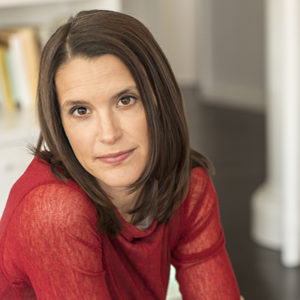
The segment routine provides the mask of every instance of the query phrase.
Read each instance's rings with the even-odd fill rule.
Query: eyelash
[[[76,117],[80,117],[78,118],[86,116],[87,112],[85,112],[86,113],[82,115],[78,114],[78,110],[81,109],[85,109],[86,111],[90,110],[89,109],[83,106],[76,106],[78,107],[74,107],[70,110],[70,114],[75,116]]]

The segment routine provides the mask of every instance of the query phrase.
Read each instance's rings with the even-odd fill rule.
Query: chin
[[[110,176],[97,176],[98,180],[100,184],[103,183],[107,186],[113,188],[123,187],[127,187],[134,183],[139,178],[142,173],[143,172],[139,172],[132,174],[125,172],[125,174],[114,174],[114,172],[110,172],[112,173],[108,175]]]

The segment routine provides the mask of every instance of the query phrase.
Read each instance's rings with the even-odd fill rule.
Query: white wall
[[[135,16],[148,26],[162,47],[170,61],[178,80],[181,85],[195,85],[199,86],[207,101],[212,103],[231,106],[246,109],[262,111],[265,105],[264,54],[264,1],[258,0],[153,0],[123,0],[123,11]]]
[[[265,102],[264,71],[265,64],[264,59],[264,1],[258,0],[198,0],[196,9],[198,18],[197,17],[198,50],[197,63],[199,67],[198,81],[203,93],[208,99],[211,102],[254,110],[263,110]]]
[[[150,0],[123,0],[122,11],[136,17],[148,27],[164,51],[180,84],[185,85],[195,85],[197,82],[197,69],[196,58],[197,54],[196,47],[196,19],[195,8],[197,0]]]

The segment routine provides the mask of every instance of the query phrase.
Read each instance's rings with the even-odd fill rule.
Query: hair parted
[[[42,51],[38,88],[38,112],[41,131],[35,154],[48,162],[54,174],[63,181],[69,178],[73,179],[85,192],[96,207],[98,214],[98,226],[99,230],[113,237],[121,231],[121,225],[112,203],[109,198],[100,187],[95,178],[84,169],[78,161],[73,152],[64,131],[61,120],[55,85],[55,75],[59,68],[71,58],[80,57],[90,59],[107,54],[112,54],[120,58],[130,71],[137,85],[146,114],[150,143],[149,162],[139,179],[129,187],[130,191],[141,190],[134,208],[131,212],[134,216],[133,223],[137,224],[152,214],[159,224],[167,223],[174,211],[184,199],[187,193],[191,168],[196,164],[208,169],[212,169],[212,165],[206,157],[190,148],[189,137],[181,92],[167,60],[161,49],[147,28],[133,17],[117,12],[102,10],[80,11],[76,16],[71,18],[52,35]]]

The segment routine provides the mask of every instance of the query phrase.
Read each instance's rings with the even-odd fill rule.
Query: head
[[[38,95],[38,108],[41,131],[41,138],[37,149],[41,151],[41,146],[44,142],[48,150],[48,159],[55,172],[55,164],[60,164],[67,175],[73,179],[85,190],[96,206],[99,213],[100,222],[104,231],[109,232],[105,224],[110,222],[105,216],[109,215],[113,218],[112,212],[114,208],[108,200],[109,196],[97,184],[97,179],[94,175],[78,158],[68,138],[68,133],[64,125],[63,111],[59,102],[59,91],[56,82],[61,74],[70,63],[75,61],[98,62],[108,57],[114,58],[122,64],[135,84],[137,92],[140,98],[146,125],[147,144],[146,159],[140,172],[128,186],[131,191],[142,190],[140,197],[133,212],[137,215],[137,222],[144,218],[149,211],[157,211],[156,218],[161,222],[167,221],[186,193],[190,169],[190,150],[188,134],[181,93],[172,71],[166,58],[156,41],[146,27],[134,18],[117,12],[96,10],[81,12],[60,27],[52,36],[44,48],[42,53],[39,78]],[[160,195],[156,204],[154,194]],[[138,122],[135,129],[139,130]],[[154,198],[150,200],[148,195]]]

